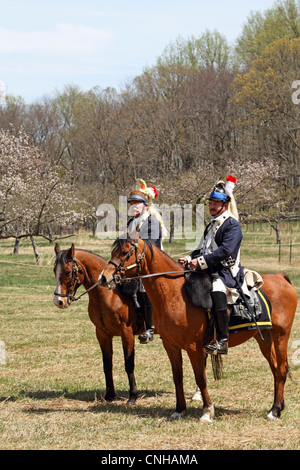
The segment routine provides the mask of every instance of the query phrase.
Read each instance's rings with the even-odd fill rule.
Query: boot
[[[138,337],[139,340],[141,344],[147,344],[151,341],[153,341],[154,328],[152,326],[152,314],[153,308],[149,299],[146,293],[142,292],[143,293],[140,293],[142,297],[143,309],[144,323],[145,327],[145,331],[141,334]]]
[[[154,328],[153,330],[153,328],[145,330],[142,334],[141,333],[138,337],[140,344],[147,344],[151,341],[153,341]]]
[[[222,309],[215,312],[217,339],[213,339],[209,344],[205,346],[205,351],[210,354],[228,354],[228,346],[229,330],[228,325],[229,323],[228,318],[227,309]]]
[[[218,344],[217,353],[220,354],[228,354],[228,350],[229,328],[229,320],[227,311],[227,307],[226,309],[217,311],[216,313],[217,319],[217,324]]]

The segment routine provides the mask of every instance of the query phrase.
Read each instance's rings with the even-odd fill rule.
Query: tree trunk
[[[36,261],[36,262],[39,266],[40,262],[40,257],[37,247],[36,243],[32,235],[30,235],[30,239],[32,244],[33,249]]]
[[[13,255],[18,255],[19,253],[20,239],[18,236],[15,240],[14,250],[13,251]]]

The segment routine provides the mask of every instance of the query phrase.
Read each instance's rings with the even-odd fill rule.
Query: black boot
[[[214,316],[216,328],[217,338],[212,340],[209,344],[205,346],[206,352],[210,354],[227,354],[228,352],[229,324],[227,312],[227,301],[226,294],[222,292],[211,292],[212,299],[214,308]]]
[[[229,336],[227,307],[226,309],[218,310],[214,313],[216,321],[216,325],[217,339],[214,339],[207,345],[205,347],[206,352],[210,354],[228,354],[228,340]]]
[[[140,294],[142,298],[143,310],[143,314],[145,327],[145,331],[141,334],[138,337],[141,344],[147,344],[151,341],[153,341],[154,328],[152,326],[152,316],[153,308],[151,303],[146,293],[142,292],[138,294]]]
[[[217,353],[220,354],[227,354],[228,352],[229,327],[229,321],[227,311],[227,307],[226,309],[217,311],[216,313],[217,319],[217,328],[218,342]]]

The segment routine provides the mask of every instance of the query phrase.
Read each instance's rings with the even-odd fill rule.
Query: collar
[[[217,225],[219,228],[225,221],[225,220],[229,218],[230,216],[228,212],[229,211],[225,211],[225,212],[221,214],[221,215],[216,218],[212,218],[211,221],[211,222],[213,225]]]

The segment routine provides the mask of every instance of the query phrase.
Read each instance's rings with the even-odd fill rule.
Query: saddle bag
[[[253,290],[249,290],[250,296],[248,300],[248,306],[243,301],[240,297],[235,304],[231,305],[231,317],[238,317],[246,321],[253,321],[253,319],[258,320],[262,313],[261,303],[258,296],[257,292]],[[250,313],[248,307],[249,305]]]

